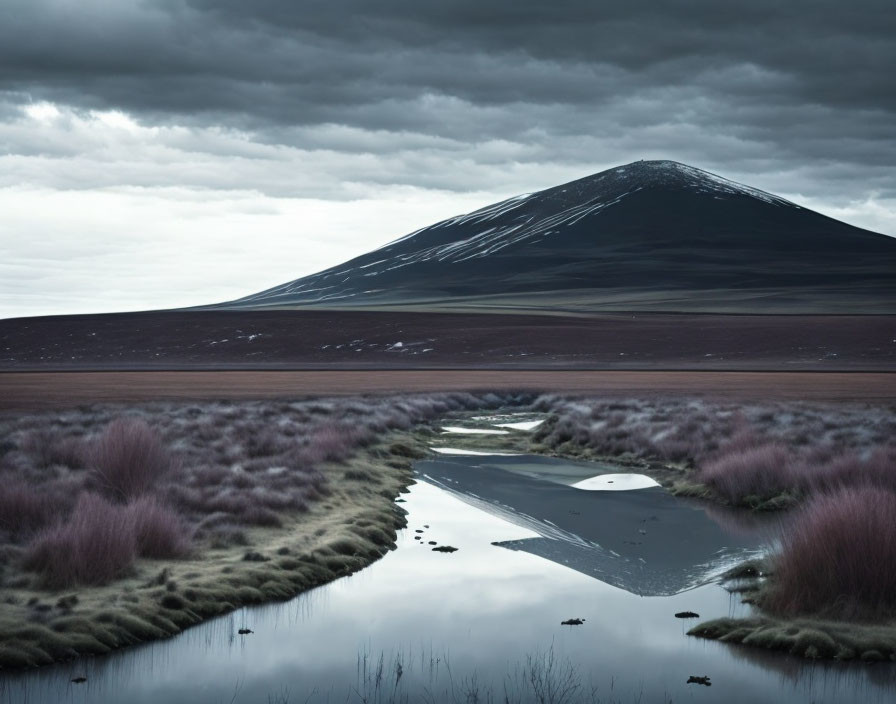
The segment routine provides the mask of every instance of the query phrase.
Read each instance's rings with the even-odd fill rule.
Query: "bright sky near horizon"
[[[896,236],[896,99],[889,68],[896,64],[896,14],[888,1],[835,2],[781,3],[761,0],[733,10],[712,2],[626,3],[613,9],[583,0],[550,4],[504,0],[459,0],[446,4],[391,0],[372,6],[359,0],[304,4],[278,0],[247,3],[235,0],[6,0],[0,10],[0,317],[178,307],[234,299],[336,264],[441,219],[641,158],[678,160],[774,193],[860,227]]]

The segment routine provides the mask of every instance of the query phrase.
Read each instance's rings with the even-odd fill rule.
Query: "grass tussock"
[[[4,531],[13,540],[21,536],[27,536],[48,525],[55,519],[60,500],[45,489],[41,490],[16,478],[0,484],[0,530]]]
[[[702,462],[697,475],[700,482],[708,486],[731,504],[748,503],[756,505],[780,495],[798,485],[793,469],[793,454],[786,444],[780,441],[769,441],[748,431],[736,435],[715,453]]]
[[[778,618],[763,616],[744,619],[722,618],[702,623],[691,629],[688,635],[734,644],[740,644],[752,647],[785,652],[795,656],[811,659],[859,660],[870,663],[896,660],[896,631],[890,626],[871,623],[853,623],[813,618]]]
[[[125,501],[147,494],[175,465],[175,458],[165,445],[159,434],[144,420],[137,418],[116,418],[110,422],[92,444],[89,453],[89,461],[92,473],[100,490],[114,500]]]
[[[36,466],[46,468],[58,465],[65,466],[75,469],[83,468],[87,460],[85,446],[80,437],[64,436],[60,432],[43,428],[39,428],[26,433],[22,440],[21,445],[22,450],[32,459]]]
[[[137,553],[137,545],[128,510],[124,507],[113,504],[97,494],[85,493],[80,496],[70,518],[39,534],[29,545],[25,553],[24,567],[38,574],[42,586],[53,589],[69,587],[75,585],[100,585],[123,576],[132,566]]]
[[[896,617],[896,494],[886,489],[867,486],[840,488],[834,492],[814,495],[782,538],[781,548],[775,560],[774,578],[762,602],[764,608],[783,616],[810,615],[832,618],[866,620]]]
[[[192,531],[178,513],[154,496],[143,496],[127,505],[129,527],[133,532],[138,555],[145,557],[159,559],[184,557],[191,551]]]

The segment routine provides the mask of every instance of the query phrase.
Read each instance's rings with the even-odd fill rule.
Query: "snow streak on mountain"
[[[896,240],[819,215],[774,195],[677,162],[639,161],[533,194],[522,195],[434,224],[342,265],[224,305],[229,308],[308,307],[418,307],[440,309],[664,310],[669,311],[765,312],[896,312]]]

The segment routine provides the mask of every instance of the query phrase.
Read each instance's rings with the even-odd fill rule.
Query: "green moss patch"
[[[866,624],[825,621],[810,619],[775,619],[767,617],[741,619],[723,618],[699,624],[687,633],[692,636],[772,650],[812,659],[860,660],[869,661],[896,661],[896,623],[882,624]]]

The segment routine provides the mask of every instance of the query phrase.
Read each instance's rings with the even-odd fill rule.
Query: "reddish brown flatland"
[[[417,370],[372,370],[368,371],[220,371],[64,372],[0,373],[0,410],[53,408],[100,402],[138,402],[173,399],[252,399],[322,395],[417,392],[461,390],[519,390],[567,392],[594,395],[621,395],[684,394],[714,397],[778,400],[896,401],[896,373],[731,372],[631,371]]]
[[[425,368],[538,369],[828,371],[896,371],[896,316],[655,314],[529,315],[360,311],[288,310],[284,311],[180,311],[13,319],[0,321],[0,369],[6,370],[281,369],[418,369]]]

